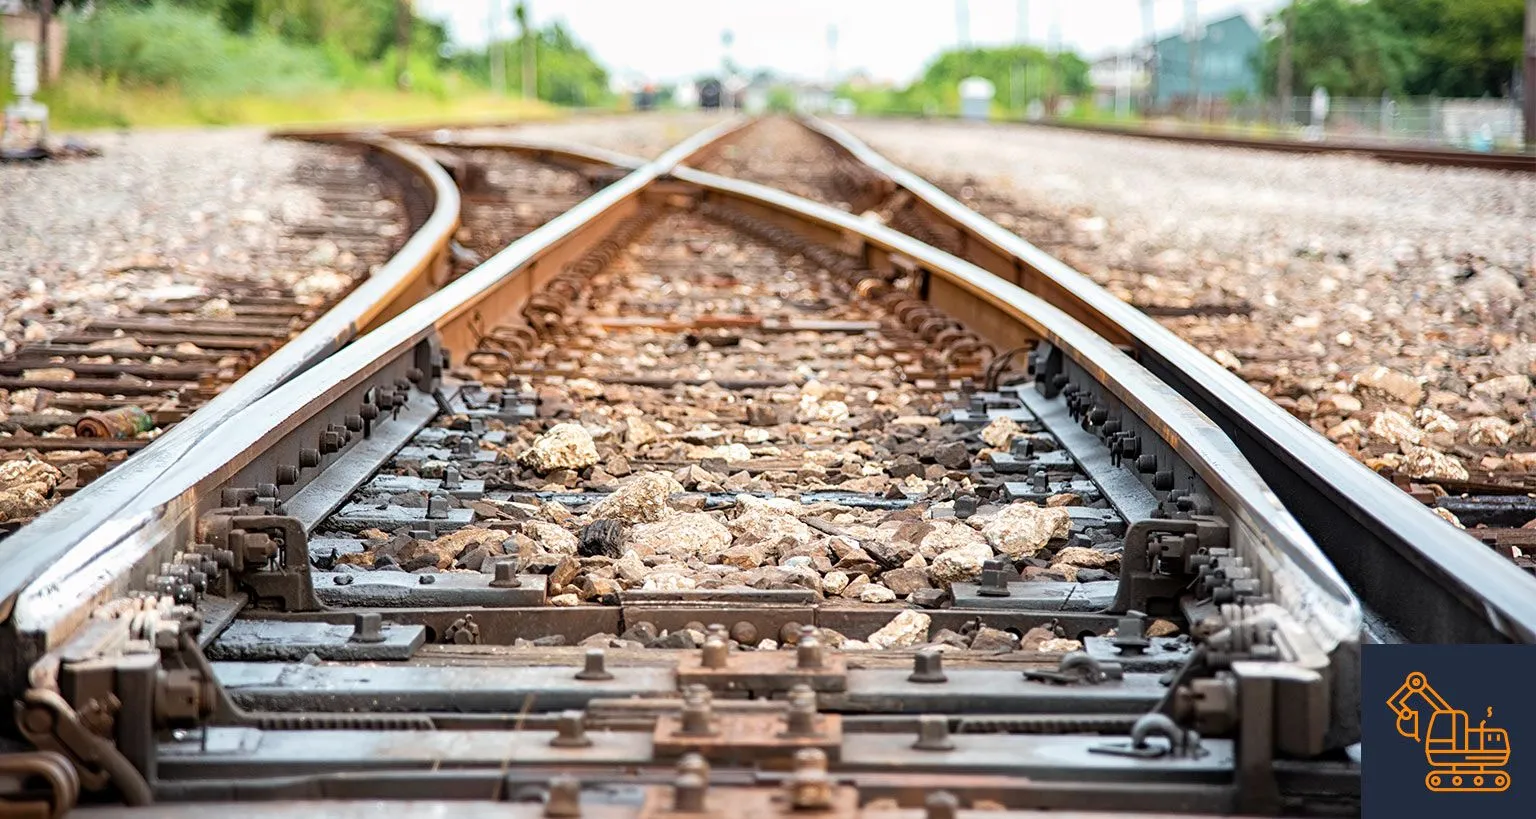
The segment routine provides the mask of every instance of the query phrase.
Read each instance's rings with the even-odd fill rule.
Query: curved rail
[[[378,324],[440,284],[448,265],[448,248],[460,219],[460,196],[450,177],[421,149],[389,138],[353,138],[347,142],[363,145],[407,176],[430,204],[424,222],[391,260],[314,322],[229,387],[135,455],[129,463],[107,473],[0,543],[0,623],[6,619],[18,592],[50,566],[56,565],[69,549],[120,518],[139,495],[162,480],[166,472],[196,444],[217,432],[235,414]]]
[[[1000,343],[1040,338],[1056,346],[1158,435],[1212,490],[1232,527],[1232,546],[1275,582],[1268,614],[1278,621],[1287,658],[1326,677],[1335,740],[1352,734],[1361,610],[1351,591],[1225,435],[1195,407],[1109,341],[1045,300],[894,230],[776,190],[677,167],[678,162],[737,126],[731,122],[693,138],[540,228],[390,322],[263,397],[229,420],[218,437],[201,441],[136,503],[137,514],[78,547],[25,590],[15,606],[12,627],[31,638],[35,657],[69,635],[98,600],[124,591],[132,576],[188,543],[199,513],[220,504],[220,490],[270,481],[277,462],[267,454],[292,449],[294,442],[349,412],[372,390],[412,387],[427,393],[436,388],[435,367],[444,346],[468,354],[485,323],[515,314],[535,291],[622,220],[640,211],[643,197],[685,197],[710,203],[726,201],[736,210],[788,225],[797,233],[847,248],[854,239],[868,258],[902,258],[931,275],[930,301]]]
[[[29,661],[41,656],[80,623],[98,602],[127,590],[139,566],[156,566],[193,535],[198,512],[220,505],[219,491],[244,470],[266,471],[262,481],[271,481],[271,467],[263,457],[277,440],[317,418],[342,395],[368,388],[376,378],[391,385],[420,365],[429,370],[432,362],[417,361],[418,346],[432,338],[464,352],[474,349],[480,314],[515,314],[518,305],[560,271],[561,265],[639,207],[639,193],[685,157],[742,124],[730,120],[698,134],[517,241],[470,272],[410,306],[384,328],[368,334],[271,391],[227,412],[180,451],[179,456],[105,521],[57,546],[37,574],[14,583],[20,591],[10,615],[11,629],[27,642],[21,652]]]
[[[730,179],[687,168],[677,168],[672,176],[704,188],[706,200],[720,199],[819,240],[849,249],[852,241],[862,244],[862,254],[879,265],[900,256],[928,275],[928,301],[1002,348],[1019,346],[1026,339],[1039,338],[1059,348],[1158,434],[1217,496],[1234,524],[1233,542],[1238,551],[1276,580],[1275,599],[1306,633],[1291,635],[1298,660],[1319,669],[1331,668],[1335,703],[1357,702],[1358,644],[1364,614],[1353,592],[1224,431],[1193,404],[1123,350],[1057,306],[974,265],[878,223],[756,183]],[[1353,730],[1353,719],[1337,713],[1335,729]]]
[[[1104,335],[1131,345],[1142,363],[1218,423],[1277,492],[1367,606],[1368,615],[1382,619],[1371,624],[1374,640],[1448,643],[1501,641],[1536,642],[1536,582],[1473,538],[1446,525],[1425,506],[1339,450],[1320,435],[1150,317],[1114,296],[1080,273],[959,202],[920,177],[891,162],[836,125],[811,118],[806,124],[911,194],[927,216],[959,228],[965,239],[965,257],[1000,277],[1046,299]]]

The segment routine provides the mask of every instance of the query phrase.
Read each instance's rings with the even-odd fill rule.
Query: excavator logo
[[[1423,744],[1430,769],[1425,779],[1426,788],[1433,792],[1497,793],[1507,790],[1512,782],[1509,773],[1501,768],[1508,764],[1512,752],[1506,729],[1486,727],[1487,719],[1492,717],[1493,710],[1490,706],[1478,727],[1470,727],[1468,714],[1451,706],[1428,682],[1424,673],[1415,671],[1407,675],[1405,681],[1387,701],[1387,705],[1396,714],[1398,734]],[[1421,709],[1409,703],[1416,696],[1427,704],[1430,712],[1426,723],[1421,723]]]

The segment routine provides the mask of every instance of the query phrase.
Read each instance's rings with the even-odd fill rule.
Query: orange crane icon
[[[1425,779],[1426,787],[1433,792],[1501,792],[1507,790],[1511,782],[1509,772],[1499,769],[1509,762],[1511,750],[1506,729],[1486,727],[1486,718],[1476,727],[1470,727],[1467,712],[1453,708],[1430,684],[1423,673],[1414,671],[1386,702],[1397,716],[1396,728],[1400,734],[1423,744],[1426,758],[1431,768]],[[1431,713],[1421,733],[1420,710],[1408,704],[1415,694],[1427,703]],[[1492,717],[1492,707],[1487,715]]]

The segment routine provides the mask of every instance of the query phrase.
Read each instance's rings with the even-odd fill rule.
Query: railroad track
[[[1125,137],[1287,153],[1359,155],[1384,162],[1522,173],[1536,172],[1536,154],[1504,152],[1483,153],[1449,148],[1416,147],[1364,141],[1326,141],[1312,142],[1293,139],[1271,139],[1143,128],[1130,128],[1050,122],[1032,124],[1061,129]]]
[[[105,526],[75,540],[10,539],[29,548],[5,557],[1,646],[24,740],[43,753],[11,767],[37,771],[35,801],[60,806],[86,795],[174,812],[173,802],[380,799],[493,800],[530,815],[831,812],[919,806],[935,819],[969,808],[1330,814],[1358,812],[1359,656],[1361,640],[1531,641],[1533,582],[1470,538],[1418,538],[1412,525],[1430,512],[1325,444],[1309,447],[1282,412],[1136,311],[822,123],[840,169],[822,176],[828,201],[873,201],[886,224],[761,185],[695,171],[752,134],[733,123],[703,133],[613,182],[597,152],[508,143],[434,144],[462,184],[484,164],[543,155],[586,169],[601,189],[336,352],[236,410],[167,466]],[[960,236],[961,259],[912,236]],[[1396,605],[1377,588],[1390,580],[1421,605]],[[1315,524],[1333,514],[1351,553]]]

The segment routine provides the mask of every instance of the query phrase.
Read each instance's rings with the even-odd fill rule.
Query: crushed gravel
[[[24,340],[40,340],[91,317],[116,316],[132,300],[156,292],[183,293],[218,277],[245,279],[289,269],[298,261],[280,226],[316,217],[321,203],[295,175],[300,166],[330,148],[268,139],[258,130],[240,129],[93,135],[89,141],[102,149],[103,156],[55,162],[0,165],[0,353],[10,353]],[[329,260],[340,268],[347,260]]]
[[[1144,309],[1369,465],[1400,478],[1454,485],[1488,480],[1536,485],[1536,427],[1530,380],[1536,370],[1536,178],[1530,175],[1388,164],[1346,156],[1302,156],[1152,142],[1010,125],[857,121],[845,124],[872,146]]]

